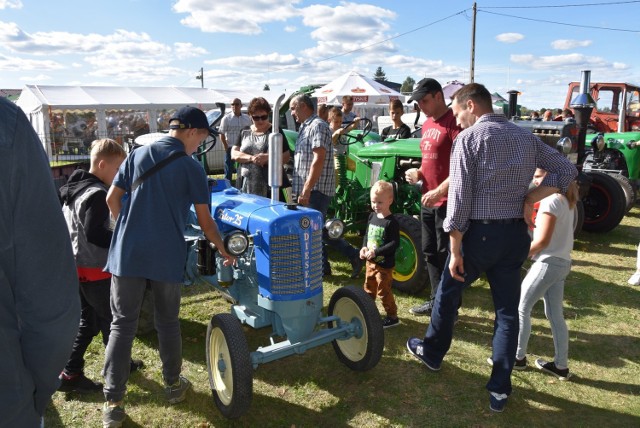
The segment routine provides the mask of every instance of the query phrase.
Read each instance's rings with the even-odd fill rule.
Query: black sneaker
[[[387,316],[383,321],[383,328],[389,328],[394,327],[399,325],[400,323],[398,318],[391,318]]]
[[[102,391],[103,387],[102,383],[95,382],[86,377],[83,373],[68,375],[63,372],[59,376],[61,383],[57,391],[68,392],[89,393]]]
[[[562,369],[557,368],[554,362],[548,362],[543,359],[537,359],[534,364],[541,370],[555,376],[562,381],[567,381],[571,376],[568,368]]]
[[[516,358],[515,361],[513,369],[516,370],[522,371],[527,369],[527,360],[526,355],[524,358],[520,360]],[[487,357],[487,363],[492,366],[493,366],[493,361],[491,357]]]
[[[351,279],[355,279],[359,276],[361,271],[362,271],[364,264],[363,260],[358,257],[355,257],[352,261],[351,263],[352,267],[352,272],[350,276]]]
[[[144,364],[142,360],[136,360],[132,359],[130,363],[130,373],[132,373],[144,368]]]
[[[416,316],[430,316],[433,308],[433,301],[429,300],[423,304],[418,306],[413,307],[408,311],[412,314]]]

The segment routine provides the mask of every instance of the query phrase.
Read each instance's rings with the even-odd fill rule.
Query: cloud
[[[302,54],[311,58],[322,58],[357,50],[369,45],[377,44],[366,49],[366,51],[381,53],[381,48],[388,52],[397,50],[391,42],[382,42],[390,37],[386,32],[390,27],[387,21],[396,19],[396,13],[390,10],[371,5],[344,2],[336,7],[321,5],[314,5],[300,9],[303,23],[306,27],[316,28],[309,35],[318,42],[315,47],[303,50]]]
[[[20,9],[24,6],[21,0],[0,0],[0,10],[7,9]]]
[[[304,64],[304,60],[298,58],[292,54],[283,55],[275,52],[274,53],[252,56],[239,56],[223,58],[212,60],[206,60],[205,64],[243,69],[257,69],[265,71],[269,68],[280,70],[285,70],[298,67]]]
[[[525,65],[534,69],[545,69],[572,68],[576,70],[585,69],[600,68],[610,66],[602,57],[592,57],[580,54],[572,54],[552,56],[536,56],[529,54],[517,55],[513,54],[510,58],[512,62]]]
[[[263,33],[262,24],[278,21],[284,21],[299,14],[298,10],[293,6],[301,0],[291,0],[287,1],[277,0],[217,0],[213,2],[207,2],[200,0],[178,0],[173,6],[174,12],[188,15],[179,22],[188,27],[198,29],[204,32],[220,32],[253,35]]]
[[[587,47],[592,44],[592,40],[576,40],[560,39],[552,42],[551,45],[553,49],[560,50],[567,50],[576,48],[581,47]]]
[[[292,25],[288,25],[284,27],[284,31],[290,33],[295,32],[297,31],[297,27]]]
[[[20,77],[21,82],[22,81],[33,82],[35,81],[40,82],[50,80],[52,79],[50,75],[40,74],[36,76],[24,76]]]
[[[519,33],[502,33],[495,36],[495,39],[500,42],[507,43],[516,43],[524,39],[526,37],[525,36]]]
[[[50,70],[48,71],[59,70],[65,68],[61,63],[50,60],[40,60],[26,59],[18,57],[7,56],[0,54],[0,70],[9,71],[20,71],[43,70]]]

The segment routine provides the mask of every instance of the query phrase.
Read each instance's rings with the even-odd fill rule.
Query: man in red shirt
[[[420,144],[422,155],[421,169],[414,168],[407,171],[405,178],[411,184],[421,182],[422,202],[421,216],[422,224],[422,244],[431,286],[430,299],[423,304],[409,309],[413,315],[430,315],[438,286],[447,257],[448,235],[443,229],[443,222],[446,216],[447,199],[449,183],[449,164],[453,141],[461,130],[450,108],[446,105],[442,88],[438,81],[426,77],[418,82],[408,102],[415,101],[427,118],[422,127],[422,138]]]

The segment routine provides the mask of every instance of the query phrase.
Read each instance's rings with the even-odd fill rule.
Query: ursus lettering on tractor
[[[229,186],[226,180],[210,180],[211,196],[211,212],[224,239],[226,251],[237,257],[237,266],[224,266],[217,251],[196,226],[191,226],[184,236],[190,246],[186,277],[211,284],[231,303],[231,313],[213,315],[207,330],[206,359],[210,385],[215,403],[224,417],[235,418],[247,413],[251,402],[253,372],[259,365],[295,354],[301,354],[314,347],[331,343],[340,361],[353,370],[363,371],[373,368],[380,360],[384,345],[382,320],[374,302],[361,287],[342,287],[331,296],[326,316],[323,312],[322,262],[322,239],[323,227],[327,228],[329,236],[340,237],[344,225],[339,221],[330,221],[324,224],[321,213],[312,209],[276,201],[281,180],[281,169],[272,165],[281,165],[282,139],[274,119],[274,133],[269,136],[269,183],[272,188],[272,199],[243,193]],[[266,344],[251,352],[243,332],[242,323],[257,329],[271,327]]]

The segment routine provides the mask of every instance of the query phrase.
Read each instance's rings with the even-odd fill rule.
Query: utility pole
[[[473,6],[472,31],[471,50],[470,75],[470,83],[474,83],[475,59],[475,43],[476,23],[477,9],[477,5],[474,1]]]
[[[204,82],[203,69],[201,66],[200,73],[200,74],[196,76],[196,79],[201,80],[201,88],[204,88]]]

